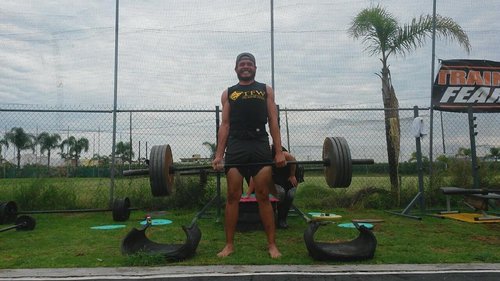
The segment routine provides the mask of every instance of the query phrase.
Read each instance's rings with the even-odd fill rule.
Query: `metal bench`
[[[496,220],[500,219],[500,216],[492,215],[488,214],[489,206],[493,206],[492,202],[498,200],[500,201],[500,190],[494,189],[475,189],[469,188],[447,187],[440,187],[442,193],[446,195],[446,211],[439,212],[442,214],[457,213],[459,211],[451,211],[451,196],[456,195],[460,195],[464,196],[464,204],[466,205],[475,211],[481,212],[482,216],[476,217],[475,220]]]

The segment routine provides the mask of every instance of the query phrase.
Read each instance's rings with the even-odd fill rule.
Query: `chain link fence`
[[[0,119],[4,121],[3,140],[13,128],[22,128],[24,133],[33,137],[32,146],[25,144],[18,149],[15,144],[9,141],[2,144],[0,178],[28,178],[51,177],[74,179],[79,178],[100,178],[100,181],[88,181],[87,185],[98,185],[106,188],[114,183],[109,181],[112,160],[113,134],[113,111],[100,108],[86,109],[54,109],[4,105],[0,107]],[[350,147],[352,158],[374,158],[376,165],[362,165],[354,167],[353,186],[358,187],[374,186],[389,189],[387,154],[385,139],[384,110],[373,108],[364,109],[354,108],[337,109],[319,108],[314,109],[280,108],[279,112],[282,140],[283,145],[299,160],[321,160],[324,137],[341,136],[346,139]],[[115,160],[116,178],[121,178],[121,170],[145,168],[151,147],[155,145],[171,144],[175,163],[196,163],[209,164],[216,141],[216,131],[219,112],[215,106],[213,109],[155,110],[130,110],[122,109],[117,111]],[[434,157],[437,164],[445,158],[471,159],[471,150],[469,120],[466,113],[435,112]],[[496,114],[475,114],[477,127],[472,129],[478,134],[475,138],[477,158],[486,163],[496,163],[498,156],[494,150],[500,148],[500,116]],[[416,164],[416,140],[413,134],[412,125],[415,115],[415,108],[401,108],[399,112],[401,129],[400,162],[399,170],[403,181],[405,177],[416,179],[418,170]],[[34,139],[44,132],[59,135],[60,139],[53,145],[49,163],[48,152]],[[306,184],[326,186],[318,167],[306,167]],[[421,138],[423,159],[426,164],[424,174],[429,173],[429,142],[429,135]],[[87,140],[78,153],[70,153],[71,145],[59,146],[72,137],[77,140]],[[429,109],[418,109],[418,115],[422,117],[427,131],[429,127]],[[499,168],[497,164],[489,173],[498,174]],[[403,185],[402,188],[417,188]],[[145,190],[150,188],[143,183]],[[374,175],[379,180],[373,181]]]
[[[449,158],[464,159],[463,181],[471,176],[471,150],[478,152],[480,177],[499,174],[497,162],[500,143],[499,114],[476,114],[475,147],[471,147],[471,130],[467,114],[434,111],[432,118],[429,114],[432,65],[442,59],[475,59],[500,60],[498,51],[500,23],[495,12],[500,4],[495,1],[446,0],[411,0],[273,1],[263,0],[241,1],[218,0],[214,1],[74,1],[68,6],[65,1],[0,1],[2,5],[0,23],[0,55],[3,67],[0,71],[0,140],[14,128],[22,128],[24,133],[38,136],[44,132],[59,135],[58,142],[68,144],[61,148],[41,149],[40,144],[24,147],[18,155],[14,144],[1,142],[0,179],[47,177],[62,178],[86,186],[107,189],[116,185],[118,194],[125,186],[137,183],[147,188],[147,184],[137,179],[113,182],[113,174],[119,179],[123,169],[144,168],[151,146],[168,143],[173,147],[175,162],[208,163],[216,137],[217,109],[210,106],[220,97],[221,87],[235,83],[234,58],[239,52],[250,51],[256,55],[258,67],[257,80],[273,86],[280,109],[280,121],[283,144],[300,160],[320,159],[323,139],[328,136],[344,136],[349,143],[353,158],[374,158],[376,165],[354,167],[354,187],[378,186],[389,189],[385,126],[380,91],[380,78],[376,75],[381,69],[379,57],[366,52],[366,42],[352,38],[349,29],[356,15],[364,9],[379,5],[396,17],[400,27],[423,15],[437,14],[454,19],[469,36],[472,51],[468,53],[458,44],[438,37],[404,56],[390,56],[391,79],[400,105],[401,147],[399,170],[403,189],[416,189],[415,139],[412,133],[413,105],[417,105],[426,125],[433,119],[432,150],[429,136],[421,139],[425,173],[447,167]],[[307,170],[306,185],[325,185],[320,171]],[[432,171],[425,158],[435,161]],[[114,173],[110,172],[111,162],[116,162]],[[114,146],[116,159],[111,159]]]

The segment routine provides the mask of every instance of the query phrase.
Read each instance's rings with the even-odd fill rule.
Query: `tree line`
[[[21,151],[26,150],[30,150],[34,153],[38,145],[41,156],[47,154],[47,166],[49,169],[52,152],[59,149],[58,153],[62,159],[73,161],[75,166],[77,167],[82,153],[89,151],[89,140],[84,137],[78,138],[74,136],[69,136],[65,139],[56,133],[43,132],[37,135],[27,133],[22,127],[14,127],[4,134],[3,138],[0,138],[0,164],[4,161],[2,153],[4,147],[7,149],[12,145],[16,151],[17,168],[21,168]],[[119,158],[124,162],[133,160],[134,154],[130,143],[121,141],[116,144],[115,151],[115,157]],[[109,156],[102,156],[95,153],[91,159],[109,163]]]

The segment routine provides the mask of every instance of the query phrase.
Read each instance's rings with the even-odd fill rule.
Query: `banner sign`
[[[467,112],[469,106],[472,106],[474,112],[500,112],[500,62],[481,60],[443,60],[433,86],[432,97],[432,105],[434,109],[445,111]]]

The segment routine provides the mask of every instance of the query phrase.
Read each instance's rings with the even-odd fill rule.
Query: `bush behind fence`
[[[42,152],[39,144],[19,151],[21,168],[17,168],[17,150],[14,144],[2,145],[0,178],[28,178],[51,177],[80,178],[110,178],[113,141],[113,111],[100,108],[82,109],[63,109],[35,108],[1,105],[0,116],[4,126],[2,137],[14,127],[23,128],[24,132],[35,137],[44,132],[61,135],[60,143],[69,138],[86,139],[88,144],[77,157],[67,157],[70,147],[52,148],[49,167],[47,149]],[[359,187],[373,186],[373,182],[368,175],[388,178],[388,170],[383,109],[378,108],[333,108],[296,109],[280,108],[280,119],[282,142],[299,160],[319,160],[322,156],[322,143],[326,136],[343,136],[348,141],[353,158],[373,158],[377,164],[354,166],[353,185]],[[149,158],[148,153],[153,145],[171,144],[175,162],[180,164],[199,163],[209,163],[213,152],[211,144],[216,144],[216,122],[219,112],[215,106],[213,109],[159,110],[118,110],[116,123],[115,176],[121,178],[121,171],[128,169],[146,168],[145,159]],[[467,114],[439,112],[434,115],[434,129],[433,166],[437,173],[451,165],[450,159],[461,159],[465,161],[463,169],[471,171],[469,130]],[[482,164],[481,175],[484,184],[495,185],[495,175],[499,174],[498,155],[494,153],[496,148],[500,148],[499,114],[476,113],[477,121],[476,152]],[[418,170],[416,166],[416,140],[412,132],[414,108],[400,108],[401,146],[399,171],[402,177],[416,177]],[[425,175],[429,173],[429,135],[421,139]],[[424,124],[429,128],[429,108],[418,109],[419,115],[424,118]],[[324,181],[320,175],[307,183],[324,186]],[[305,176],[316,175],[321,173],[308,171]],[[389,188],[388,182],[379,188]],[[119,142],[124,145],[119,152]],[[89,181],[90,186],[96,181]]]

